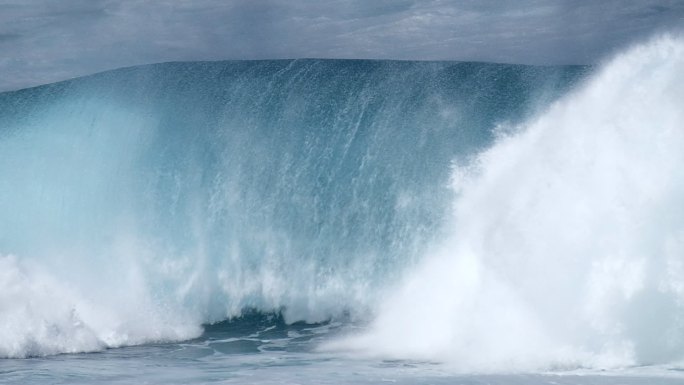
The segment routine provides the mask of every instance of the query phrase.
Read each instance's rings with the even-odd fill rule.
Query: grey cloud
[[[0,43],[2,43],[4,41],[9,41],[18,39],[22,38],[20,34],[12,33],[3,33],[5,34],[0,33]]]
[[[591,1],[587,0],[561,1],[526,0],[514,2],[464,0],[460,1],[432,0],[281,0],[198,0],[194,1],[78,0],[59,1],[43,0],[0,0],[0,91],[45,83],[118,67],[165,61],[318,57],[429,60],[470,60],[542,64],[592,63],[631,42],[659,31],[681,28],[684,18],[684,5],[681,1],[629,0]]]

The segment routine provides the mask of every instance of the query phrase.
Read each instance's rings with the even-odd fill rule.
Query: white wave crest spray
[[[465,167],[454,167],[453,186],[457,196],[453,210],[452,237],[428,256],[422,265],[407,274],[405,282],[386,301],[366,334],[335,342],[332,346],[392,357],[434,360],[450,363],[458,370],[499,372],[577,368],[615,368],[633,365],[674,363],[684,357],[684,42],[681,37],[665,36],[635,47],[613,59],[586,84],[511,135],[507,135]]]

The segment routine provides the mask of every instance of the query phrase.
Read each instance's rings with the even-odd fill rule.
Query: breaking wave
[[[283,322],[357,318],[371,323],[365,332],[325,344],[322,348],[389,357],[445,362],[460,371],[511,371],[586,367],[609,368],[677,362],[684,357],[684,170],[684,45],[680,37],[662,37],[628,50],[588,76],[587,67],[533,67],[479,63],[307,60],[171,63],[122,69],[36,88],[0,94],[0,332],[0,357],[26,357],[192,338],[202,333],[202,325],[242,315],[245,309],[279,313]]]
[[[611,368],[679,362],[684,356],[684,150],[684,45],[683,40],[665,36],[615,57],[579,88],[552,105],[547,111],[500,136],[495,144],[469,161],[456,163],[452,172],[452,187],[456,194],[447,239],[435,246],[418,267],[407,272],[403,284],[388,294],[370,330],[366,334],[335,342],[330,346],[386,356],[444,361],[463,371],[519,371],[585,368]]]

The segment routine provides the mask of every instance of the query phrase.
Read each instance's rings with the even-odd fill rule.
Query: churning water
[[[523,66],[479,63],[307,60],[171,63],[122,69],[45,86],[0,94],[0,357],[0,382],[87,383],[99,382],[198,383],[360,383],[369,382],[495,384],[566,383],[611,383],[681,382],[684,337],[684,41],[668,35],[631,49],[599,68]]]

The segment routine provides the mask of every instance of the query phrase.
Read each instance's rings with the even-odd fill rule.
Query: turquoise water
[[[378,295],[385,291],[439,234],[453,195],[448,185],[452,163],[491,143],[497,124],[518,123],[569,88],[587,69],[580,67],[534,67],[471,63],[334,60],[171,63],[122,69],[42,87],[0,94],[0,143],[2,184],[0,188],[0,259],[10,289],[21,293],[7,300],[8,315],[17,315],[10,343],[1,348],[0,355],[19,356],[95,350],[150,341],[189,339],[201,333],[200,325],[240,315],[243,308],[282,313],[288,321],[320,322],[349,313],[362,318],[371,313]],[[35,305],[24,311],[25,301]],[[20,325],[25,316],[31,326]]]

